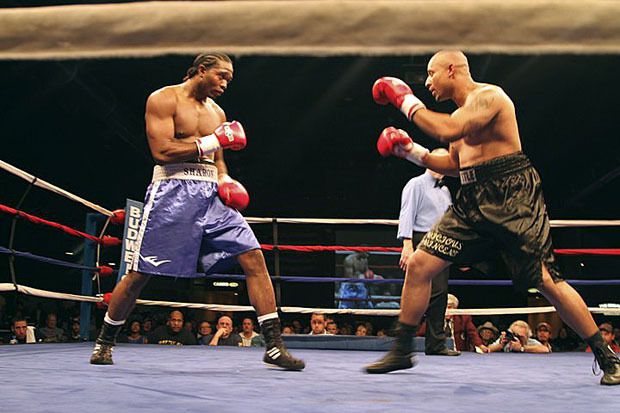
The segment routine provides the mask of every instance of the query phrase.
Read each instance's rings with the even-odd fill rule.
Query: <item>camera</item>
[[[506,331],[505,332],[505,336],[508,341],[520,341],[520,336],[508,330]]]

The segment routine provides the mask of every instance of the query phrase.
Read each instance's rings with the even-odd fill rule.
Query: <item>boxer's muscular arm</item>
[[[197,145],[193,142],[188,142],[175,139],[174,116],[176,109],[176,97],[173,91],[163,89],[152,93],[147,100],[145,118],[148,141],[151,152],[156,163],[161,164],[180,162],[196,158],[198,154]]]
[[[447,176],[458,176],[459,166],[458,155],[457,151],[450,146],[449,154],[436,154],[430,153],[423,159],[427,167],[428,168],[434,171]]]
[[[218,149],[214,154],[214,162],[217,168],[218,172],[218,177],[221,175],[227,175],[228,173],[227,167],[224,158],[224,153],[223,149]],[[219,117],[219,122],[220,124],[226,121],[226,116],[224,111],[216,104],[216,111]]]
[[[414,123],[430,136],[442,142],[453,142],[467,135],[475,134],[490,123],[499,112],[505,103],[507,96],[501,92],[499,88],[492,86],[485,86],[470,96],[465,104],[451,114],[445,114],[431,111],[425,108],[418,110],[413,116]]]

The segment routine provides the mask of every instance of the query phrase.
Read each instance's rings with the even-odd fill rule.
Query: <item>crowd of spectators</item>
[[[162,308],[153,312],[136,312],[127,322],[118,342],[136,344],[196,345],[253,347],[265,345],[258,331],[255,314],[245,313],[220,314],[207,318],[206,313],[190,310],[171,310]],[[455,350],[463,351],[490,352],[517,352],[540,353],[568,351],[587,351],[583,342],[574,332],[564,325],[554,326],[544,321],[531,326],[524,320],[516,320],[504,317],[485,318],[459,315],[451,316],[447,312],[445,325],[447,337],[451,339]],[[0,310],[0,344],[80,342],[94,339],[98,330],[93,324],[87,337],[81,335],[78,305],[61,304],[56,310],[45,313],[38,311],[33,315],[27,315],[22,311],[11,318]],[[350,315],[333,315],[314,313],[309,316],[298,314],[283,314],[283,335],[335,335],[384,337],[391,335],[393,318],[375,317],[364,319]],[[598,326],[604,338],[616,352],[620,352],[619,342],[620,334],[611,322],[605,321]],[[450,294],[448,308],[458,308],[458,299]],[[91,317],[93,322],[101,317]],[[422,325],[419,334],[424,334]]]

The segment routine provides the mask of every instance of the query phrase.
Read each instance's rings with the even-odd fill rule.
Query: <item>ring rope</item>
[[[18,251],[0,246],[0,254],[8,254],[17,257],[38,261],[69,268],[91,271],[100,273],[102,275],[109,275],[119,272],[108,266],[102,266],[92,267],[52,258],[38,255],[27,252]]]
[[[5,170],[31,183],[31,184],[50,191],[74,201],[78,202],[106,216],[113,216],[114,212],[95,204],[69,192],[59,187],[45,181],[39,178],[5,162],[0,159],[0,168]]]
[[[275,223],[288,224],[332,224],[336,225],[345,224],[359,224],[380,225],[397,226],[399,221],[395,219],[332,219],[310,218],[272,218],[250,217],[245,217],[247,222],[253,224],[271,224]],[[550,220],[551,227],[561,228],[578,227],[601,227],[620,226],[620,220]]]
[[[309,276],[271,276],[272,281],[315,283],[342,282],[372,284],[402,284],[404,279],[387,278],[383,279],[349,278]],[[464,286],[471,286],[475,285],[484,286],[512,286],[512,280],[465,279],[449,279],[449,285]],[[591,280],[566,279],[565,281],[572,285],[590,286],[595,285],[620,285],[620,280],[616,279],[608,280],[603,279]],[[234,281],[242,281],[246,279],[245,274],[209,274],[204,276],[205,279],[229,280]]]
[[[96,297],[54,292],[8,283],[0,283],[0,292],[7,291],[17,291],[24,294],[42,297],[95,303],[103,301],[103,297]],[[251,312],[255,311],[254,307],[216,304],[192,303],[146,300],[139,299],[135,302],[140,305],[173,307],[180,308],[200,309],[223,312]],[[548,313],[555,312],[555,308],[551,306],[544,307],[493,308],[469,309],[449,309],[446,314],[453,315],[499,315]],[[397,316],[401,311],[394,309],[388,310],[313,308],[284,306],[278,309],[284,313],[298,313],[307,314],[317,312],[328,314],[343,314],[377,316]],[[592,313],[620,316],[620,308],[612,307],[589,307],[588,310]]]
[[[0,212],[18,216],[26,219],[32,223],[46,225],[60,230],[70,235],[78,237],[82,237],[103,245],[106,246],[112,246],[119,245],[123,242],[119,238],[110,236],[97,237],[55,222],[43,219],[16,209],[0,204]]]
[[[281,245],[261,244],[261,249],[269,251],[276,250],[285,251],[308,252],[342,251],[365,252],[402,252],[402,247],[379,247],[357,246],[342,246],[304,245]],[[554,253],[561,255],[620,255],[620,249],[616,248],[608,248],[606,249],[554,249]]]
[[[119,273],[108,266],[98,266],[92,267],[26,252],[19,251],[0,246],[0,254],[5,254],[70,268],[96,272],[103,276]],[[291,282],[324,283],[331,282],[345,282],[375,284],[402,284],[405,280],[392,278],[380,279],[350,278],[319,276],[271,276],[272,281]],[[512,280],[457,279],[451,279],[448,284],[452,285],[511,286]],[[566,282],[573,285],[620,285],[620,280],[585,280],[567,279]],[[238,281],[247,279],[244,274],[209,274],[204,276],[205,279],[222,279]]]
[[[286,224],[363,224],[397,226],[399,221],[395,219],[342,219],[320,218],[276,218],[254,217],[245,217],[247,223],[260,224],[275,224],[279,223]],[[0,168],[5,170],[27,181],[31,184],[50,191],[80,203],[107,216],[114,216],[114,212],[95,204],[43,180],[16,167],[11,165],[4,161],[0,160]],[[597,227],[620,226],[620,220],[550,220],[551,227]]]

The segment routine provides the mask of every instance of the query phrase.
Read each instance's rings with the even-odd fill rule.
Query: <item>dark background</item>
[[[427,57],[306,57],[246,56],[234,59],[235,79],[219,102],[230,119],[242,121],[248,136],[248,147],[240,152],[225,152],[230,174],[246,186],[252,199],[245,216],[356,218],[397,218],[402,186],[422,169],[402,160],[379,157],[374,143],[383,128],[390,125],[406,128],[419,143],[432,148],[438,145],[406,122],[397,109],[375,105],[369,92],[375,79],[386,74],[406,79],[431,109],[448,112],[455,108],[449,103],[435,104],[423,86]],[[169,56],[146,59],[99,59],[72,61],[0,61],[0,122],[2,126],[0,159],[109,209],[123,208],[126,198],[142,200],[153,166],[146,143],[143,116],[146,97],[159,87],[179,82],[194,56]],[[523,146],[541,174],[551,219],[618,219],[620,144],[617,133],[620,56],[554,55],[538,56],[470,55],[471,71],[476,80],[500,85],[515,101]],[[396,245],[395,228],[371,226],[351,227],[281,225],[279,243],[331,245],[339,238],[342,231],[358,233],[358,245]],[[14,249],[65,259],[80,260],[81,240],[25,222],[18,222]],[[35,187],[20,209],[82,230],[89,209]],[[17,276],[21,284],[61,291],[79,291],[79,272],[17,259]],[[597,229],[554,229],[555,248],[617,248],[619,237],[615,228]],[[283,253],[282,275],[333,276],[343,256]],[[559,257],[567,278],[617,278],[619,266],[616,257]],[[454,287],[463,308],[523,304],[525,297],[507,288]],[[284,287],[283,305],[332,306],[333,284]],[[15,207],[28,183],[3,171],[0,175],[0,203]],[[150,295],[168,300],[185,299],[190,281],[170,281],[163,294],[153,286]],[[590,305],[618,299],[618,287],[581,288]],[[0,215],[0,245],[8,245],[10,217]],[[270,226],[254,225],[260,242],[272,243]],[[7,260],[2,257],[0,283],[9,280]],[[118,249],[104,253],[105,261],[118,261]],[[507,278],[499,267],[491,275]],[[386,264],[371,257],[370,264]],[[239,294],[240,302],[247,302],[244,294]],[[266,253],[272,270],[271,254]],[[64,253],[74,251],[73,259]]]

